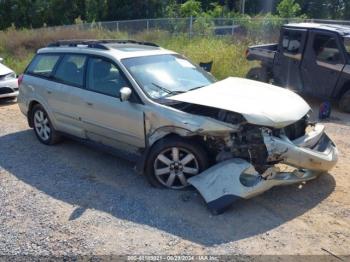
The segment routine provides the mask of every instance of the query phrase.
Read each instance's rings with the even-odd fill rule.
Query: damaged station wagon
[[[29,125],[42,143],[49,145],[57,143],[64,134],[112,148],[137,161],[137,169],[144,174],[152,185],[173,189],[181,189],[191,185],[199,191],[212,211],[218,213],[222,211],[236,199],[253,197],[275,186],[302,182],[313,179],[332,168],[337,162],[337,150],[334,144],[327,136],[322,125],[309,122],[310,107],[301,97],[291,91],[264,83],[232,77],[218,82],[213,76],[177,53],[162,48],[152,43],[116,40],[88,40],[82,41],[59,41],[39,50],[19,80],[20,88],[18,100],[21,111],[27,116]],[[281,172],[278,164],[285,164],[293,168],[288,172]]]

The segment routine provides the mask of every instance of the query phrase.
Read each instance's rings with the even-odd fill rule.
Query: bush
[[[201,17],[196,18],[193,23],[193,27],[192,29],[194,34],[197,35],[203,35],[207,36],[212,34],[213,32],[212,28],[214,25],[213,20],[210,18],[205,16],[201,16]]]
[[[250,68],[254,63],[247,62],[245,55],[245,51],[250,42],[246,41],[236,40],[230,37],[226,37],[220,38],[196,36],[189,40],[188,35],[183,35],[170,38],[160,42],[159,43],[166,48],[173,50],[185,56],[196,63],[213,61],[213,65],[212,72],[215,77],[220,80],[228,77],[229,76],[233,76],[244,77]]]

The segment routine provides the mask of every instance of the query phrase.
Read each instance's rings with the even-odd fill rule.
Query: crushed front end
[[[208,138],[209,144],[212,140],[212,147],[216,147],[217,151],[216,159],[217,163],[197,176],[191,178],[187,181],[198,190],[205,200],[213,213],[221,213],[236,200],[241,198],[247,199],[262,193],[275,186],[295,184],[313,179],[334,167],[338,158],[338,152],[336,146],[326,134],[324,126],[320,124],[312,124],[308,122],[308,117],[307,116],[289,126],[280,129],[263,127],[247,124],[242,124],[242,129],[225,138]],[[280,169],[279,164],[288,165],[290,170],[287,172]]]

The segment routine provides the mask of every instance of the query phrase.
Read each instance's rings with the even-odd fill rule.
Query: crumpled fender
[[[145,112],[145,133],[147,145],[150,146],[160,139],[169,134],[176,134],[183,137],[188,137],[198,135],[224,136],[236,131],[239,130],[239,126],[237,126],[207,117],[195,115],[172,109],[161,110],[156,113],[151,112]]]
[[[154,143],[170,134],[175,134],[184,137],[189,137],[198,135],[205,136],[218,136],[227,137],[231,133],[239,130],[239,126],[226,123],[207,117],[191,114],[174,109],[164,107],[160,109],[155,113],[151,111],[146,110],[144,114],[145,130],[145,136],[146,148],[143,150],[142,155],[136,166],[137,172],[141,174],[144,172],[145,165],[147,157]]]

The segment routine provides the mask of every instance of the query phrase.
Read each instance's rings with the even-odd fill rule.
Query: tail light
[[[18,76],[18,88],[20,86],[23,80],[24,75],[22,74]]]
[[[245,54],[246,58],[249,54],[249,49],[246,49]]]

